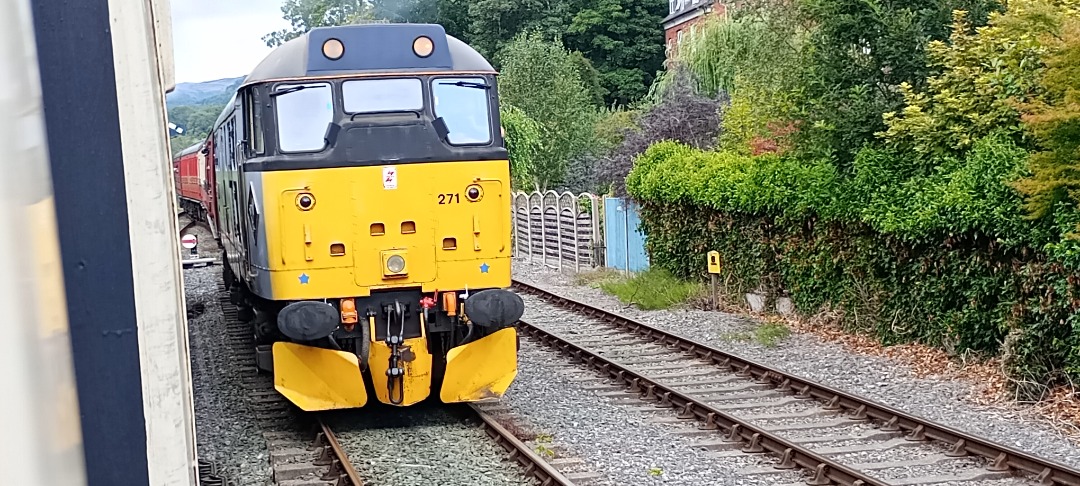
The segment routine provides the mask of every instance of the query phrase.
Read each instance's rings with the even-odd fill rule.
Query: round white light
[[[405,262],[404,258],[399,255],[394,255],[387,259],[387,266],[388,270],[392,273],[398,273],[402,271],[405,266]]]
[[[431,39],[425,36],[421,36],[414,39],[413,48],[414,52],[418,57],[425,58],[431,55],[434,47],[433,42]]]
[[[322,47],[323,54],[330,60],[336,60],[342,57],[344,50],[343,43],[337,39],[332,38],[325,41]]]

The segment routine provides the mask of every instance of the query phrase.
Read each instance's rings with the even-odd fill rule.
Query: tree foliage
[[[679,52],[678,63],[691,71],[698,81],[698,89],[706,94],[731,93],[731,106],[726,110],[720,141],[723,148],[747,154],[780,150],[798,117],[793,100],[793,93],[797,93],[800,52],[807,31],[797,23],[796,12],[790,5],[778,3],[752,5],[729,16],[709,18],[703,23],[700,36]]]
[[[934,41],[927,46],[932,65],[940,72],[927,78],[923,92],[904,82],[900,87],[904,100],[902,111],[885,113],[883,119],[888,129],[878,134],[894,147],[911,151],[924,157],[958,155],[970,148],[974,141],[995,131],[1007,133],[1026,146],[1016,102],[1025,102],[1038,92],[1038,80],[1043,67],[1042,58],[1046,52],[1041,39],[1057,30],[1058,21],[1032,12],[1018,12],[1014,10],[1006,14],[993,13],[987,26],[972,30],[965,11],[956,11],[949,43]]]
[[[509,154],[510,168],[513,187],[518,190],[530,190],[535,188],[533,168],[536,166],[541,155],[543,127],[520,110],[510,105],[504,105],[501,109],[500,117],[506,133],[506,146]]]
[[[1016,104],[1023,113],[1023,120],[1037,143],[1038,152],[1032,155],[1030,162],[1033,175],[1017,184],[1018,188],[1028,196],[1027,207],[1035,217],[1045,216],[1062,202],[1067,200],[1070,213],[1080,201],[1080,17],[1075,9],[1071,9],[1059,35],[1051,36],[1046,40],[1052,42],[1052,54],[1048,56],[1045,70],[1039,82],[1042,92],[1029,102]]]
[[[1012,0],[1002,13],[994,1],[946,0],[891,2],[884,0],[761,0],[706,25],[703,35],[682,50],[680,60],[699,76],[702,92],[729,92],[732,103],[723,113],[718,149],[703,150],[670,141],[655,143],[638,158],[626,181],[627,191],[642,203],[647,248],[654,264],[684,277],[700,276],[703,252],[721,250],[725,261],[724,276],[736,293],[759,289],[772,296],[791,295],[800,311],[810,315],[827,309],[850,329],[874,334],[885,343],[920,341],[954,352],[1002,356],[1020,396],[1037,399],[1050,386],[1080,378],[1080,242],[1069,237],[1080,220],[1080,31],[1075,0]],[[1030,209],[1043,218],[1026,218],[1024,197]]]
[[[375,20],[373,7],[368,1],[362,0],[285,0],[281,8],[284,19],[290,22],[290,28],[267,34],[262,39],[268,47],[276,47],[309,31],[313,28],[319,27],[352,24]]]
[[[554,187],[564,180],[568,164],[572,158],[583,155],[590,149],[596,111],[590,106],[588,95],[580,78],[578,65],[571,54],[558,42],[545,41],[539,33],[526,33],[519,36],[503,50],[501,60],[503,67],[499,85],[500,101],[516,108],[539,124],[542,130],[543,140],[530,173],[534,186],[543,190]]]
[[[926,50],[929,41],[947,39],[952,10],[967,10],[974,26],[983,25],[989,12],[998,8],[997,0],[916,0],[901,2],[882,0],[801,0],[801,14],[814,23],[803,53],[805,69],[801,74],[799,103],[804,125],[801,141],[814,151],[835,156],[842,167],[847,166],[862,147],[874,139],[874,134],[885,129],[881,113],[895,111],[902,103],[902,96],[896,88],[904,82],[920,91],[930,70]]]
[[[208,103],[197,105],[184,105],[168,108],[168,117],[169,121],[184,129],[184,133],[172,136],[170,141],[174,155],[187,148],[206,139],[206,138],[225,105],[223,104]]]
[[[600,83],[607,94],[607,101],[625,105],[642,97],[653,80],[656,72],[661,68],[664,58],[663,32],[661,22],[666,13],[665,3],[645,0],[603,0],[583,1],[570,1],[570,9],[573,13],[563,37],[568,47],[584,54],[597,68],[600,74]]]
[[[626,196],[625,181],[637,156],[644,152],[651,144],[665,140],[678,141],[697,148],[710,148],[715,145],[721,117],[720,113],[726,99],[722,96],[714,97],[699,94],[695,91],[693,77],[688,71],[678,70],[661,96],[659,102],[645,108],[636,118],[633,126],[621,128],[621,139],[613,148],[600,158],[598,165],[598,177],[600,183],[611,188],[616,195]]]

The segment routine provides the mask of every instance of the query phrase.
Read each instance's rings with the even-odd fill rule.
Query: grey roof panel
[[[417,35],[430,33],[435,26],[445,38],[444,42],[434,39],[437,47],[445,45],[449,52],[452,66],[449,71],[495,72],[490,62],[469,45],[445,33],[440,26],[429,24],[367,24],[322,28],[317,29],[317,37],[321,39],[330,36],[344,40],[347,53],[355,52],[356,44],[363,45],[363,49],[370,49],[369,43],[374,36],[379,42],[396,41],[410,42]],[[425,67],[420,57],[410,67],[391,66],[387,69],[373,69],[369,59],[362,59],[364,68],[356,69],[345,68],[335,71],[311,69],[315,63],[309,62],[309,53],[320,51],[311,49],[310,42],[313,35],[309,32],[287,42],[275,49],[260,62],[244,80],[242,86],[270,80],[355,73],[425,71],[445,71],[447,67]],[[411,53],[411,43],[408,48]]]

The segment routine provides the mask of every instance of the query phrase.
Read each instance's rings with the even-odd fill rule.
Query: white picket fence
[[[538,261],[547,266],[561,270],[572,268],[576,271],[604,266],[604,235],[602,225],[603,199],[590,193],[574,194],[567,192],[546,191],[542,192],[514,192],[513,215],[513,248],[515,258],[525,258],[532,262]]]

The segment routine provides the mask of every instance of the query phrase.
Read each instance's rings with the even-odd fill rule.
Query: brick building
[[[669,0],[669,14],[663,21],[663,26],[665,30],[665,37],[667,57],[671,57],[678,46],[696,34],[698,27],[696,26],[704,15],[715,12],[721,14],[725,13],[725,6],[723,0]]]

